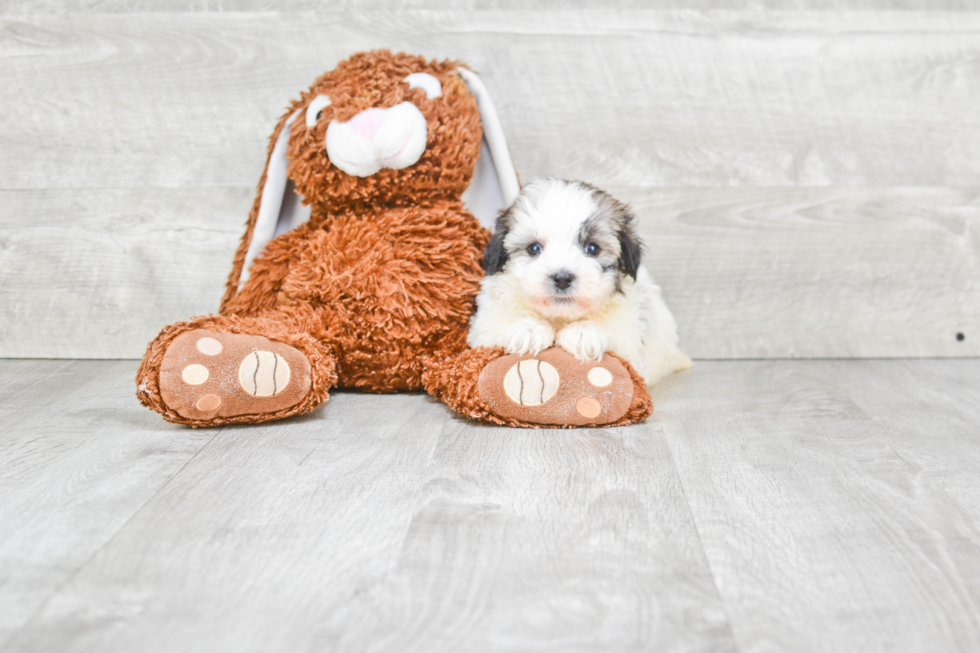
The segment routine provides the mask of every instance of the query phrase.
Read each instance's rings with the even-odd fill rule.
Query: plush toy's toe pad
[[[487,406],[500,417],[521,420],[532,424],[581,426],[609,424],[622,418],[630,408],[634,392],[634,385],[630,374],[619,360],[611,356],[604,356],[601,362],[582,363],[559,347],[553,347],[534,356],[505,355],[490,362],[481,370],[477,389],[480,397]]]
[[[197,329],[180,334],[167,348],[160,371],[160,395],[165,404],[185,419],[207,420],[219,417],[272,413],[292,407],[304,399],[311,390],[311,366],[305,355],[293,347],[261,336],[218,332],[205,329]]]

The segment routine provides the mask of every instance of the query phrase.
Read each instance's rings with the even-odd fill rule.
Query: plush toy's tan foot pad
[[[197,420],[276,412],[298,404],[311,390],[311,366],[305,355],[295,348],[260,336],[217,332],[204,329],[197,329],[180,334],[168,347],[163,359],[160,375],[160,395],[166,405],[184,418]]]
[[[477,389],[480,397],[492,411],[501,417],[516,419],[535,424],[584,426],[607,424],[621,419],[630,408],[633,397],[634,387],[630,374],[619,360],[611,356],[604,356],[601,362],[582,363],[559,347],[553,347],[534,356],[505,355],[490,362],[481,370]]]

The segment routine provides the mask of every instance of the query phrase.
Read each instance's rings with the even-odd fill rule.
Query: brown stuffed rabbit
[[[478,78],[459,63],[379,51],[356,54],[319,78],[287,111],[272,134],[267,162],[218,314],[169,325],[151,342],[137,376],[139,400],[171,421],[196,426],[262,422],[308,412],[327,401],[329,389],[340,387],[380,393],[424,389],[466,416],[500,424],[565,426],[623,424],[645,418],[653,409],[644,383],[631,367],[613,355],[585,365],[556,347],[533,357],[508,355],[500,348],[467,348],[466,331],[483,274],[482,256],[491,234],[470,211],[483,211],[488,222],[514,198],[519,189],[492,106]],[[547,371],[537,400],[508,389],[507,378],[529,368],[527,360]],[[588,383],[590,369],[606,367],[614,382],[597,389]],[[480,183],[489,190],[475,192],[474,169]]]

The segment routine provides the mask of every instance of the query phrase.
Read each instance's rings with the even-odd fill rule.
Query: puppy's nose
[[[561,271],[551,276],[556,287],[561,290],[565,290],[569,288],[576,277],[572,273],[565,271]]]
[[[351,119],[348,123],[355,132],[363,136],[369,140],[373,140],[375,136],[387,120],[387,114],[385,109],[377,108],[371,108],[359,113]]]

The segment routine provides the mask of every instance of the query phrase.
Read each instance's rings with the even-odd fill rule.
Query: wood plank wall
[[[685,348],[696,358],[979,356],[980,343],[980,10],[969,0],[697,0],[624,1],[605,9],[556,0],[434,3],[373,1],[329,5],[311,2],[32,2],[13,0],[0,4],[0,357],[141,357],[147,341],[169,322],[215,310],[263,163],[267,137],[287,102],[321,73],[354,51],[380,47],[464,60],[481,73],[497,104],[518,171],[524,180],[553,175],[587,180],[634,204],[648,245],[648,264],[677,316]]]

